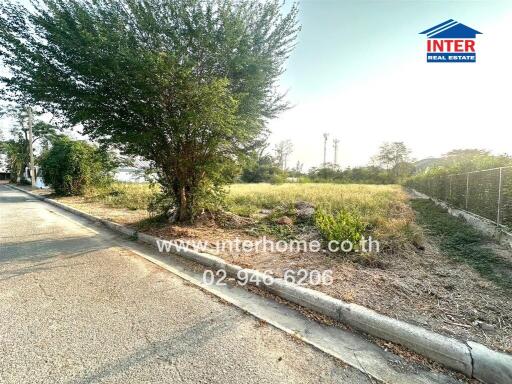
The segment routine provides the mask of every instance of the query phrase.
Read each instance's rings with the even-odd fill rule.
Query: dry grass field
[[[260,183],[262,184],[235,184],[228,186],[223,209],[230,213],[260,221],[262,217],[261,212],[267,210],[274,210],[273,216],[293,216],[294,205],[300,201],[306,202],[331,215],[340,211],[349,212],[357,218],[367,229],[366,233],[375,236],[396,246],[415,237],[411,225],[415,217],[407,203],[408,198],[402,187],[395,185],[366,185],[317,183],[311,184],[289,183],[276,185]],[[114,183],[108,187],[92,189],[80,200],[87,203],[101,203],[107,207],[145,211],[150,201],[159,191],[159,187],[147,184]],[[265,221],[269,234],[278,235],[284,232],[289,238],[290,233],[272,227],[270,219]]]

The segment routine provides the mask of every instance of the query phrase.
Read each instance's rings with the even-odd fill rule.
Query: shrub
[[[363,236],[366,226],[360,218],[355,214],[345,210],[342,210],[335,213],[330,213],[320,209],[315,213],[315,225],[320,232],[322,236],[327,242],[334,241],[342,242],[346,240],[351,241],[355,248]]]
[[[90,186],[108,184],[111,180],[111,171],[116,165],[115,161],[107,152],[97,148],[83,141],[74,141],[66,137],[60,137],[54,141],[51,149],[42,154],[40,161],[44,182],[52,187],[57,195],[80,195],[84,193],[86,188]]]
[[[286,175],[283,173],[279,174],[277,174],[273,175],[270,179],[270,183],[272,184],[276,184],[276,185],[285,183],[286,181]]]
[[[144,183],[143,184],[135,183],[114,182],[104,185],[89,187],[88,186],[84,196],[88,201],[97,201],[101,202],[107,206],[117,208],[126,208],[131,210],[146,209],[153,200],[155,196],[159,193],[159,188],[157,185]]]

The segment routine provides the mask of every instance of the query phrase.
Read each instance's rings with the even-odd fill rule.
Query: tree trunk
[[[179,199],[178,222],[187,222],[191,221],[192,217],[192,206],[190,203],[190,197],[186,187],[184,186],[180,188],[179,195]]]

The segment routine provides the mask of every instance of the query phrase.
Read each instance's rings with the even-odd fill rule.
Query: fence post
[[[498,193],[498,197],[497,216],[497,220],[496,220],[498,228],[500,225],[500,212],[501,201],[502,183],[502,169],[500,166],[499,171],[499,176]]]
[[[466,188],[465,205],[465,209],[468,210],[468,204],[469,188],[469,172],[467,173]]]

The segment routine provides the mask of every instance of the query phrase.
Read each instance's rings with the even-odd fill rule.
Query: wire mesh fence
[[[487,219],[499,225],[512,229],[512,166],[504,167],[451,175],[438,175],[422,178],[418,178],[410,182],[409,186],[431,197],[447,202],[453,207],[465,210]]]

